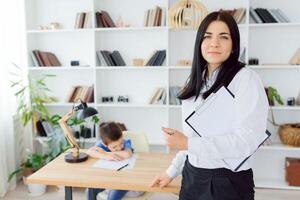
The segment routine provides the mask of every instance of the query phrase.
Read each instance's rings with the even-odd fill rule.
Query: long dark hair
[[[229,29],[232,40],[232,52],[227,60],[223,62],[221,66],[216,80],[209,90],[203,93],[202,97],[205,99],[213,92],[222,85],[227,86],[231,81],[236,74],[244,65],[238,61],[240,50],[240,37],[238,27],[234,19],[231,15],[221,11],[222,12],[213,12],[207,15],[201,23],[198,29],[195,44],[194,50],[194,54],[192,66],[191,73],[183,89],[179,94],[178,98],[182,100],[187,99],[193,96],[196,96],[195,101],[200,94],[200,92],[205,83],[206,78],[203,78],[203,74],[207,67],[207,61],[203,57],[201,50],[201,46],[205,32],[210,23],[214,21],[221,21],[227,24]]]

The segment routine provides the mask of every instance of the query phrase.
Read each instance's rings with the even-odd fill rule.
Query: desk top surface
[[[178,177],[174,180],[166,187],[162,189],[158,187],[149,187],[149,185],[157,173],[158,174],[164,172],[170,164],[175,154],[153,153],[139,153],[135,164],[132,169],[126,169],[119,171],[97,168],[92,166],[98,159],[89,158],[87,161],[80,163],[68,163],[64,161],[64,153],[39,170],[27,178],[27,183],[34,184],[59,185],[77,187],[106,188],[113,189],[134,190],[138,191],[161,192],[179,192],[180,188],[181,177]]]

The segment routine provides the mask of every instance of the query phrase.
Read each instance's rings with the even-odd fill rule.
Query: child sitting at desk
[[[100,134],[101,140],[98,141],[95,146],[89,149],[87,153],[93,158],[109,160],[118,161],[131,157],[133,153],[133,150],[131,146],[131,141],[123,139],[122,131],[116,123],[112,122],[107,122],[109,123],[104,123],[100,124]],[[128,191],[126,190],[110,190],[108,194],[108,200],[120,200],[125,196]],[[97,197],[98,192],[99,193],[106,189],[95,189],[87,188],[87,199],[89,199],[90,193],[92,192],[95,194],[91,196]]]

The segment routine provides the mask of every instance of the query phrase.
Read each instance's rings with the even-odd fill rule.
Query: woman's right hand
[[[156,175],[156,176],[151,183],[150,186],[151,187],[159,186],[161,188],[165,187],[174,179],[170,177],[165,173],[161,173],[163,174]]]

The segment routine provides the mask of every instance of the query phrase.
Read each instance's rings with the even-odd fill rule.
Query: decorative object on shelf
[[[113,102],[114,101],[114,97],[112,96],[103,96],[101,99],[103,103],[109,102]]]
[[[49,28],[53,30],[57,29],[61,29],[62,27],[60,23],[56,22],[52,22],[53,23],[50,23],[49,27],[51,27]]]
[[[250,65],[259,65],[259,59],[257,58],[249,58],[248,63]]]
[[[176,29],[185,28],[192,28],[196,30],[199,26],[201,22],[208,13],[207,9],[203,4],[196,0],[181,0],[177,2],[170,6],[169,11],[168,21],[170,26],[173,28],[178,28]]]
[[[119,102],[123,102],[128,103],[129,102],[129,98],[128,95],[124,95],[122,96],[118,96],[117,102],[118,101]]]
[[[72,60],[70,63],[71,66],[79,66],[80,64],[81,63],[77,60]]]
[[[289,64],[294,65],[300,65],[300,48],[298,48],[295,53],[291,58],[289,61]]]
[[[66,162],[75,163],[86,161],[88,159],[88,155],[85,153],[79,151],[80,148],[76,141],[70,128],[68,127],[67,122],[74,113],[74,112],[78,112],[77,113],[76,115],[77,119],[83,120],[87,118],[95,115],[99,113],[97,112],[96,108],[88,107],[86,103],[81,100],[80,99],[80,104],[76,106],[72,106],[74,107],[63,117],[59,120],[59,123],[62,128],[66,138],[70,144],[72,149],[71,153],[65,155],[65,160]]]
[[[133,66],[143,66],[144,60],[145,59],[139,58],[134,58],[132,62],[133,62]]]
[[[116,21],[116,27],[129,27],[132,25],[128,24],[125,24],[122,17],[120,16],[119,16]]]
[[[296,105],[300,106],[300,93],[299,93],[296,99]]]
[[[270,87],[265,88],[269,103],[270,106],[274,106],[275,104],[275,100],[278,104],[283,105],[283,101],[282,101],[281,97],[278,92],[277,89],[273,88],[275,87],[268,86]]]
[[[300,147],[300,123],[288,123],[290,124],[286,124],[280,125],[280,126],[278,130],[279,135],[280,139],[283,144],[296,147]]]
[[[182,60],[178,60],[176,64],[178,66],[191,66],[192,65],[192,61],[190,60],[184,59],[180,59]]]
[[[287,100],[287,105],[290,106],[294,106],[295,104],[295,98],[293,97],[289,97]]]
[[[62,25],[60,23],[56,22],[52,22],[52,23],[49,24],[51,25],[41,25],[39,26],[40,30],[53,30],[62,29]]]
[[[285,160],[286,179],[286,182],[291,186],[300,186],[300,157],[296,157],[292,158],[290,157],[286,157]]]

